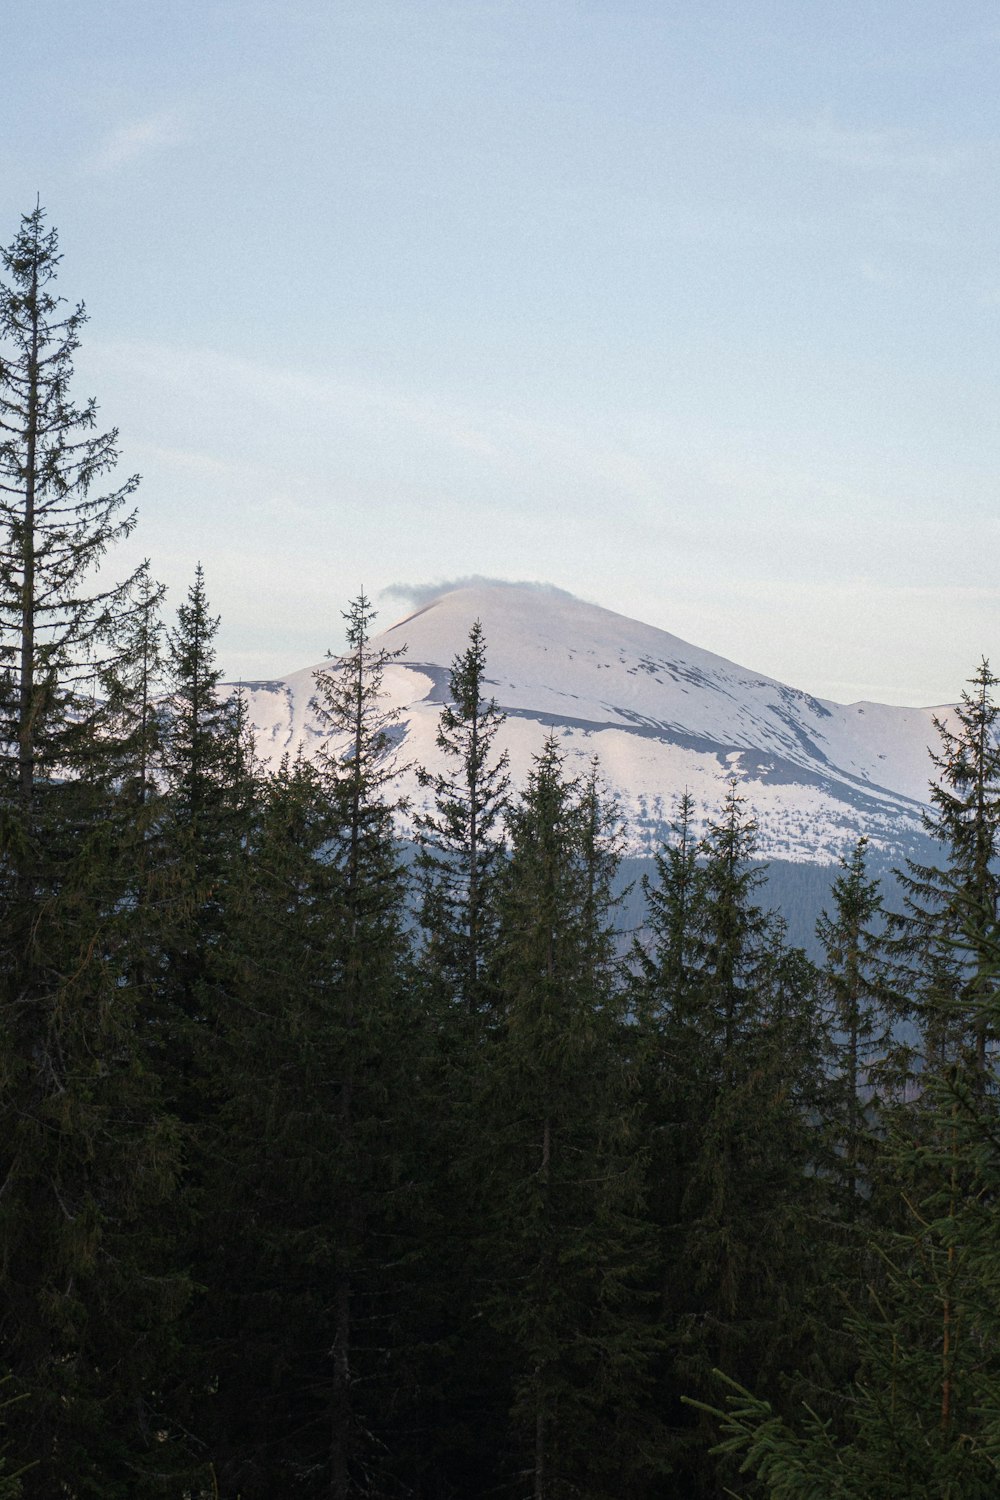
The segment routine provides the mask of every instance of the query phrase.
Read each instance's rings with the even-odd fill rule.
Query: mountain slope
[[[647,852],[662,836],[680,792],[687,787],[706,818],[718,811],[728,776],[736,777],[760,821],[763,856],[827,863],[849,847],[862,831],[894,858],[919,845],[921,808],[927,797],[934,715],[947,717],[948,710],[901,708],[871,703],[839,705],[779,683],[661,631],[552,589],[484,582],[444,591],[375,638],[392,651],[406,644],[407,656],[386,671],[385,687],[401,718],[402,760],[436,766],[436,717],[447,690],[450,662],[465,647],[472,622],[483,622],[492,692],[507,715],[505,737],[515,782],[524,777],[547,732],[556,731],[571,771],[580,770],[596,754],[628,817],[632,852]],[[273,763],[301,745],[308,756],[320,742],[310,705],[315,667],[275,681],[246,684],[260,755]],[[406,789],[416,802],[421,796],[414,770],[405,775]]]

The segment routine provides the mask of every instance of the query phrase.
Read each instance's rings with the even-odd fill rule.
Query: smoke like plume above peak
[[[399,582],[391,584],[380,591],[380,598],[396,598],[417,608],[426,606],[446,594],[463,589],[482,587],[517,590],[529,590],[542,595],[575,600],[579,597],[548,582],[536,580],[515,580],[472,574],[432,583],[413,583]]]

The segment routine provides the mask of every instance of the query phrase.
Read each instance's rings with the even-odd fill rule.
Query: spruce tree
[[[135,574],[123,583],[103,585],[94,576],[106,552],[131,531],[136,517],[126,504],[139,483],[136,475],[105,494],[94,494],[95,485],[118,464],[117,430],[94,436],[97,408],[93,399],[77,406],[71,396],[73,360],[86,318],[82,303],[64,315],[53,287],[60,259],[56,230],[46,230],[43,209],[24,215],[15,241],[0,254],[8,280],[0,285],[0,525],[5,541],[0,557],[0,772],[9,789],[16,786],[21,817],[30,817],[42,790],[69,768],[80,768],[98,748],[94,732],[105,710],[92,691],[95,673],[106,658],[108,633],[126,610]]]
[[[670,1394],[702,1395],[710,1390],[714,1366],[774,1389],[782,1371],[813,1358],[815,1311],[812,1294],[821,1272],[808,1243],[814,1228],[817,1146],[809,1120],[818,1103],[822,1054],[816,1014],[815,973],[803,954],[786,946],[783,924],[754,899],[764,876],[755,865],[756,825],[732,782],[719,820],[710,825],[700,846],[689,975],[684,976],[678,1014],[669,1022],[677,1047],[674,1065],[683,1080],[674,1097],[692,1113],[681,1119],[676,1135],[688,1154],[677,1161],[680,1232],[674,1238],[666,1314],[673,1357]],[[679,1424],[673,1455],[693,1494],[723,1493],[702,1454],[707,1432],[685,1434]]]
[[[505,857],[504,812],[509,785],[507,756],[495,744],[504,718],[487,691],[485,639],[479,621],[473,623],[466,648],[455,656],[436,734],[444,768],[434,775],[422,768],[419,779],[430,799],[414,818],[417,847],[415,866],[416,915],[421,932],[415,967],[415,999],[420,1008],[427,1047],[420,1073],[424,1101],[420,1128],[424,1191],[419,1253],[412,1258],[411,1309],[419,1321],[421,1426],[434,1435],[440,1483],[464,1490],[474,1485],[484,1455],[500,1441],[505,1414],[493,1335],[479,1313],[480,1284],[468,1250],[478,1237],[478,1159],[467,1147],[480,1125],[475,1106],[485,1047],[497,1023],[499,999],[496,968],[497,898]],[[484,1409],[491,1410],[496,1427],[484,1420]]]
[[[772,1500],[987,1500],[996,1493],[1000,1467],[1000,1428],[995,1397],[1000,1376],[1000,1223],[997,1210],[1000,1163],[997,1100],[955,1063],[941,1076],[927,1081],[920,1110],[897,1109],[891,1124],[886,1162],[904,1210],[897,1227],[878,1231],[876,1241],[884,1272],[867,1301],[857,1306],[847,1329],[855,1353],[856,1375],[845,1391],[837,1421],[806,1408],[780,1414],[760,1395],[730,1383],[725,1411],[714,1411],[724,1431],[720,1452],[742,1457],[742,1469],[757,1476],[760,1493]]]
[[[703,926],[704,880],[698,861],[699,843],[693,832],[694,802],[686,791],[679,800],[670,838],[654,855],[654,873],[642,877],[647,910],[643,929],[633,944],[631,998],[636,1020],[634,1042],[642,1101],[642,1136],[648,1150],[648,1204],[659,1242],[657,1285],[660,1313],[666,1317],[672,1305],[672,1288],[682,1226],[681,1206],[687,1165],[693,1158],[703,1095],[699,1080],[703,1057],[697,1021],[698,956]]]
[[[489,1008],[487,979],[496,929],[495,888],[502,855],[502,815],[509,784],[507,752],[497,753],[493,746],[504,719],[493,698],[485,697],[486,646],[479,620],[472,627],[467,648],[453,660],[449,681],[449,701],[443,705],[435,741],[446,759],[446,770],[436,775],[421,771],[421,784],[433,793],[433,807],[416,817],[421,924],[427,936],[421,964],[425,975],[432,976],[450,1000],[462,1004],[474,1017]]]
[[[336,1191],[343,1140],[332,1084],[343,1067],[344,1041],[331,952],[332,904],[339,899],[336,878],[323,855],[331,833],[330,809],[315,768],[301,760],[285,761],[267,784],[230,896],[222,983],[207,1068],[207,1088],[214,1107],[202,1126],[203,1212],[199,1274],[206,1288],[197,1326],[202,1368],[190,1420],[203,1442],[221,1491],[257,1500],[284,1493],[312,1494],[307,1475],[325,1470],[322,1459],[327,1415],[322,1356],[333,1340],[329,1301],[340,1229]],[[327,1494],[321,1477],[314,1492]]]
[[[160,612],[165,590],[143,570],[130,609],[111,633],[113,654],[100,679],[110,726],[108,745],[115,794],[107,815],[115,817],[121,829],[121,870],[128,883],[129,937],[126,957],[129,972],[146,1015],[151,1018],[158,1013],[157,988],[162,962],[161,946],[162,912],[155,899],[157,851],[161,841],[165,816],[163,752],[167,722],[163,619]],[[152,1025],[144,1030],[155,1056],[159,1048]]]
[[[137,827],[143,830],[139,851],[141,863],[135,908],[143,945],[133,953],[136,977],[145,990],[150,1021],[143,1035],[147,1058],[184,1145],[185,1174],[166,1227],[178,1259],[200,1289],[187,1314],[183,1360],[175,1378],[171,1413],[178,1425],[204,1439],[198,1395],[217,1382],[214,1270],[218,1263],[213,1200],[219,1133],[215,1123],[234,1081],[220,1074],[219,1057],[231,1003],[235,949],[240,940],[234,913],[245,879],[260,789],[241,699],[224,692],[214,646],[219,620],[211,612],[201,565],[166,637],[163,697],[138,716],[134,731],[137,771],[146,766],[145,792]],[[153,621],[135,620],[136,635],[148,651],[146,665],[154,671],[158,638]]]
[[[833,914],[822,913],[816,929],[826,955],[821,979],[831,1032],[831,1060],[833,1067],[827,1105],[834,1138],[831,1165],[844,1195],[840,1210],[847,1221],[855,1220],[871,1200],[871,1184],[868,1178],[873,1141],[869,1117],[879,1098],[896,1084],[893,1020],[899,1008],[891,987],[877,927],[883,914],[879,883],[867,875],[867,838],[860,838],[850,856],[841,859],[841,870],[832,887]]]
[[[843,1332],[849,1375],[824,1410],[776,1411],[757,1389],[731,1389],[724,1450],[745,1455],[744,1466],[773,1500],[805,1500],[828,1495],[850,1500],[982,1500],[995,1492],[1000,1471],[1000,1426],[996,1419],[1000,1314],[997,1205],[1000,1162],[993,1040],[1000,951],[994,917],[995,760],[991,673],[984,662],[958,710],[957,730],[939,724],[942,740],[930,827],[943,841],[946,864],[910,866],[906,877],[907,909],[890,943],[898,962],[893,984],[908,978],[925,1035],[922,1066],[907,1094],[880,1106],[878,1154],[870,1172],[849,1171],[860,1191],[855,1213],[868,1233],[868,1249],[859,1259],[868,1287],[847,1287],[850,1306]],[[864,1050],[864,1016],[884,985],[878,953],[857,940],[877,901],[858,854],[840,885],[838,920],[826,930],[839,961],[834,969],[849,1019],[858,1009],[858,1052]],[[855,938],[853,970],[843,960]],[[852,1126],[864,1131],[856,1107]]]
[[[128,610],[111,628],[112,653],[101,675],[100,684],[112,730],[111,745],[115,759],[113,774],[122,791],[124,801],[142,809],[161,791],[163,745],[167,720],[165,697],[164,626],[161,609],[166,590],[152,578],[146,566],[139,573]]]
[[[502,1024],[483,1061],[483,1095],[479,1128],[480,1187],[487,1234],[478,1255],[490,1267],[495,1289],[483,1306],[512,1370],[512,1460],[538,1500],[565,1495],[610,1496],[637,1482],[653,1461],[645,1438],[642,1400],[654,1345],[639,1294],[650,1256],[641,1210],[641,1150],[633,1134],[635,1103],[622,1045],[623,997],[616,982],[610,880],[615,861],[613,831],[592,781],[583,792],[568,780],[552,737],[537,758],[522,797],[510,812],[510,858],[503,877],[499,947]]]
[[[231,699],[220,697],[221,670],[217,663],[214,644],[220,619],[210,613],[203,569],[199,563],[185,602],[178,608],[176,628],[168,636],[168,659],[171,677],[164,765],[176,820],[187,827],[207,858],[212,841],[208,831],[222,812],[218,803],[228,801],[242,758],[236,727],[237,707]]]
[[[150,888],[159,924],[159,1066],[181,1118],[193,1125],[208,1106],[200,1095],[204,1048],[209,1044],[216,1013],[215,991],[224,983],[226,923],[230,895],[238,879],[255,798],[252,748],[247,742],[245,715],[238,698],[220,693],[221,674],[214,646],[219,620],[210,612],[203,570],[199,564],[185,601],[178,609],[176,626],[167,635],[167,693],[163,711],[161,761],[164,798],[148,851]]]
[[[943,719],[934,720],[941,744],[931,757],[937,773],[930,792],[932,810],[925,818],[926,830],[943,847],[944,865],[911,862],[899,876],[905,891],[905,913],[895,925],[895,949],[901,960],[901,986],[907,983],[923,1032],[925,1065],[933,1068],[962,1056],[984,1078],[992,1044],[996,1041],[997,980],[991,957],[996,943],[998,904],[997,856],[1000,851],[1000,708],[993,696],[997,682],[985,658],[962,694],[953,730]]]
[[[373,609],[362,592],[347,610],[347,651],[316,676],[315,706],[325,741],[316,764],[329,811],[329,838],[324,853],[334,890],[327,914],[329,1026],[340,1040],[332,1051],[327,1085],[338,1132],[338,1149],[330,1170],[326,1204],[332,1247],[324,1328],[328,1330],[315,1378],[327,1406],[321,1423],[323,1493],[340,1500],[368,1482],[376,1457],[371,1440],[386,1415],[377,1408],[386,1388],[370,1380],[362,1387],[361,1374],[385,1358],[387,1306],[394,1300],[389,1268],[405,1218],[405,1196],[392,1191],[409,1153],[411,1078],[406,1059],[416,1020],[407,1005],[409,982],[405,876],[395,830],[395,816],[405,806],[396,788],[400,769],[394,753],[395,714],[385,702],[384,673],[399,654],[372,645]]]
[[[135,479],[104,495],[93,492],[117,460],[115,432],[92,437],[97,408],[71,399],[72,363],[84,317],[82,306],[62,317],[52,284],[59,261],[56,238],[36,208],[2,258],[8,280],[0,289],[0,782],[4,839],[0,853],[3,1036],[0,1045],[0,1180],[0,1250],[5,1292],[0,1331],[18,1399],[7,1410],[13,1465],[31,1463],[22,1480],[27,1496],[149,1494],[174,1463],[173,1435],[165,1424],[163,1380],[171,1355],[171,1321],[185,1298],[185,1277],[171,1272],[158,1221],[179,1173],[178,1139],[142,1057],[147,1018],[128,955],[134,932],[131,842],[119,773],[123,752],[113,710],[96,686],[120,651],[115,639],[133,602],[135,578],[106,586],[95,576],[105,553],[132,528],[127,504]]]
[[[654,874],[643,876],[642,886],[646,901],[646,931],[651,942],[636,942],[633,953],[640,978],[639,990],[646,998],[646,1008],[666,1020],[683,1011],[683,996],[691,987],[697,974],[696,943],[701,924],[699,901],[702,891],[698,862],[699,843],[693,831],[694,801],[686,790],[679,800],[670,838],[654,855]]]

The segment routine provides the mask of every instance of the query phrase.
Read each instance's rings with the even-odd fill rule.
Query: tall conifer
[[[829,1013],[833,1072],[828,1093],[834,1140],[832,1166],[844,1194],[840,1208],[847,1221],[854,1220],[871,1200],[871,1184],[868,1177],[873,1140],[869,1117],[879,1099],[897,1082],[892,1022],[898,1012],[876,926],[883,915],[879,882],[867,876],[866,839],[860,838],[850,856],[844,858],[832,888],[833,914],[822,913],[816,931],[826,953],[821,982]]]
[[[200,1055],[209,1041],[216,1017],[215,989],[224,983],[226,926],[229,901],[239,877],[254,800],[251,747],[247,746],[245,716],[238,697],[223,695],[214,642],[219,622],[210,612],[203,571],[200,565],[167,639],[168,691],[164,708],[161,757],[165,797],[150,858],[156,865],[149,874],[160,925],[160,1067],[173,1092],[171,1096],[182,1118],[193,1124],[203,1113],[207,1102],[199,1097],[204,1060]]]
[[[512,1368],[515,1463],[529,1476],[535,1500],[572,1493],[591,1498],[621,1493],[652,1461],[642,1434],[641,1403],[653,1344],[638,1293],[648,1269],[648,1246],[641,1211],[641,1154],[634,1132],[635,1102],[621,1044],[623,1001],[615,969],[610,878],[615,863],[613,826],[592,780],[583,791],[566,779],[556,742],[550,736],[510,817],[511,851],[503,882],[499,947],[503,1023],[485,1060],[481,1124],[481,1187],[495,1289],[484,1310],[505,1346]]]
[[[75,405],[70,392],[74,357],[86,318],[82,303],[64,315],[53,286],[60,260],[56,231],[47,228],[41,207],[23,217],[15,242],[1,253],[8,280],[0,286],[0,523],[5,541],[0,557],[0,664],[4,668],[0,698],[0,767],[8,784],[16,784],[23,815],[55,774],[80,765],[95,748],[93,730],[104,710],[92,691],[95,673],[107,654],[107,633],[125,611],[135,575],[121,584],[102,585],[94,576],[106,552],[131,531],[136,517],[126,504],[138,485],[137,475],[105,494],[94,493],[95,485],[118,464],[117,430],[95,436],[96,402]]]
[[[0,1333],[20,1399],[7,1409],[14,1463],[32,1462],[23,1480],[26,1495],[148,1494],[172,1464],[172,1443],[153,1439],[163,1420],[163,1381],[171,1318],[184,1298],[184,1277],[169,1273],[156,1223],[178,1173],[178,1142],[142,1056],[146,1019],[128,955],[134,914],[133,867],[119,771],[123,753],[113,710],[96,686],[120,651],[115,639],[133,602],[137,577],[104,585],[96,573],[107,551],[131,530],[134,478],[105,494],[97,491],[117,460],[115,431],[95,436],[96,405],[74,403],[70,389],[84,309],[62,314],[53,284],[59,261],[57,241],[40,208],[22,219],[20,232],[1,257],[8,279],[0,288],[0,745],[3,1034],[0,1043],[0,1250],[5,1294]]]
[[[944,865],[910,862],[900,877],[906,893],[904,915],[896,925],[896,946],[923,1031],[926,1064],[932,1068],[961,1056],[983,1076],[988,1066],[988,1054],[997,1038],[997,980],[992,958],[996,943],[1000,881],[996,865],[1000,846],[1000,707],[993,696],[997,681],[985,658],[961,695],[954,729],[943,719],[935,720],[940,743],[931,758],[937,774],[931,786],[932,811],[924,818],[927,831],[944,849]]]
[[[885,1166],[902,1201],[898,1224],[872,1230],[884,1271],[870,1297],[856,1306],[847,1328],[855,1358],[854,1380],[843,1390],[836,1422],[805,1407],[778,1415],[772,1403],[745,1389],[730,1387],[727,1413],[720,1412],[724,1450],[743,1459],[743,1470],[756,1476],[761,1493],[774,1500],[991,1500],[1000,1474],[1000,1428],[995,1397],[1000,1376],[1000,1256],[998,1101],[955,1063],[941,1076],[927,1080],[920,1110],[900,1108],[892,1116]]]
[[[685,985],[677,1035],[684,1043],[677,1062],[689,1077],[679,1096],[696,1113],[681,1136],[693,1154],[677,1164],[683,1184],[680,1200],[681,1231],[672,1272],[668,1334],[674,1349],[673,1390],[695,1395],[710,1390],[712,1367],[773,1385],[781,1370],[810,1353],[809,1293],[819,1272],[808,1244],[816,1151],[808,1120],[817,1103],[822,1053],[815,1014],[815,974],[804,955],[786,946],[783,923],[755,900],[764,875],[754,863],[756,824],[732,782],[719,820],[710,824],[700,848],[692,975]],[[701,1454],[704,1432],[696,1444],[678,1446],[676,1458],[694,1494],[722,1494],[723,1479],[714,1477]]]
[[[338,1149],[330,1171],[327,1203],[333,1248],[324,1325],[330,1331],[316,1383],[328,1404],[321,1431],[325,1445],[323,1494],[342,1500],[369,1477],[374,1459],[371,1437],[387,1414],[376,1417],[377,1385],[367,1384],[368,1403],[359,1402],[361,1370],[369,1370],[387,1336],[384,1319],[393,1294],[386,1274],[405,1196],[391,1191],[409,1147],[403,1126],[412,1081],[402,1060],[413,1033],[413,1015],[407,1013],[406,883],[393,821],[403,803],[396,786],[400,768],[394,753],[395,715],[385,702],[384,673],[400,655],[372,645],[373,608],[362,592],[346,611],[347,651],[316,676],[315,705],[325,740],[316,764],[329,809],[330,835],[324,854],[333,884],[328,915],[329,1006],[340,1042],[330,1055],[328,1087],[338,1129]]]
[[[449,681],[450,700],[441,708],[436,743],[446,758],[446,769],[437,775],[421,772],[422,784],[433,793],[433,808],[415,818],[419,845],[417,868],[421,894],[420,918],[427,937],[421,964],[426,974],[434,974],[447,995],[475,1015],[487,1008],[488,976],[496,928],[495,889],[502,851],[502,816],[509,783],[507,754],[494,751],[494,742],[504,720],[494,698],[486,698],[486,648],[480,621],[474,622],[466,649],[453,660]]]
[[[324,1357],[333,1340],[329,1287],[336,1271],[342,1197],[338,1192],[342,1138],[334,1084],[343,1066],[344,1039],[331,948],[338,880],[323,855],[332,830],[329,807],[315,768],[301,760],[285,761],[264,788],[245,859],[236,873],[228,912],[225,972],[208,1066],[212,1113],[203,1125],[204,1205],[200,1274],[207,1288],[198,1324],[203,1366],[191,1422],[205,1443],[221,1491],[259,1500],[283,1493],[328,1494],[324,1446],[327,1434]]]

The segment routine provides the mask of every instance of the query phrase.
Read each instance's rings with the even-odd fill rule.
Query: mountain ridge
[[[759,819],[761,856],[817,863],[831,862],[847,851],[862,832],[885,854],[901,858],[922,842],[936,717],[948,721],[952,707],[908,708],[863,701],[845,705],[793,688],[662,630],[551,588],[477,580],[444,589],[373,637],[373,645],[407,652],[385,669],[387,703],[399,714],[402,758],[436,769],[442,761],[435,740],[439,706],[447,698],[450,663],[465,649],[472,624],[479,619],[486,640],[488,684],[507,719],[502,734],[515,785],[523,781],[548,732],[555,732],[573,775],[596,755],[629,824],[628,851],[641,855],[656,847],[668,831],[677,798],[688,788],[704,822],[717,815],[728,781],[734,776]],[[330,667],[329,661],[272,680],[243,685],[262,760],[275,765],[284,753],[313,755],[323,739],[310,706],[315,674]],[[404,774],[402,790],[418,808],[426,797],[412,769]]]

